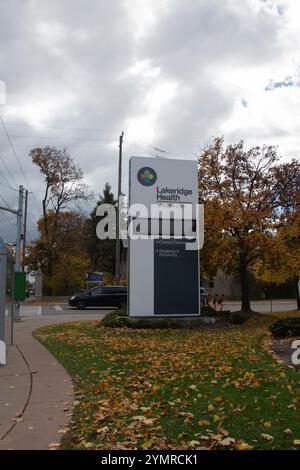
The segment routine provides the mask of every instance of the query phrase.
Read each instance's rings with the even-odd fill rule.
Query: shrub
[[[112,313],[116,313],[119,316],[128,316],[128,314],[127,307],[121,307],[117,309]]]
[[[248,320],[249,316],[244,313],[240,312],[231,312],[229,316],[229,320],[234,324],[236,324],[240,325],[244,323]]]
[[[127,314],[127,309],[118,309],[111,312],[107,315],[104,318],[100,323],[99,326],[104,326],[114,328],[118,328],[126,326],[130,323],[130,321]]]
[[[168,328],[177,329],[182,327],[172,320],[166,319],[141,319],[133,320],[128,317],[127,308],[121,308],[113,311],[107,315],[103,319],[98,326],[103,326],[107,327],[114,328],[126,327],[136,329],[140,329],[144,328],[149,329],[159,329]]]
[[[209,305],[201,307],[201,315],[206,316],[216,316],[217,314],[216,310],[210,306]]]
[[[216,312],[218,316],[225,318],[226,318],[230,319],[229,318],[232,314],[233,313],[229,310],[224,310]]]
[[[201,314],[202,316],[213,317],[217,316],[224,317],[229,317],[231,313],[231,311],[229,310],[216,310],[212,307],[209,305],[201,307]]]
[[[106,315],[99,325],[112,328],[128,327],[134,329],[163,329],[167,328],[174,329],[179,329],[185,327],[179,322],[165,318],[160,318],[152,319],[154,318],[142,319],[132,319],[128,317],[127,308],[119,308]],[[201,316],[216,317],[216,316],[227,319],[234,324],[242,324],[248,320],[248,316],[240,312],[220,311],[216,312],[213,308],[206,306],[201,309]]]
[[[135,329],[144,329],[142,328],[151,329],[163,329],[167,328],[176,329],[180,329],[181,327],[179,324],[171,320],[158,319],[154,320],[150,319],[149,320],[143,319],[138,320],[130,321],[129,327]]]
[[[273,335],[274,337],[279,338],[290,337],[299,336],[300,334],[300,317],[292,317],[288,318],[284,318],[277,321],[269,327],[269,329]]]

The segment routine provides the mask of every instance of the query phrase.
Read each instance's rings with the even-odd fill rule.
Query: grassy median
[[[73,378],[77,397],[72,421],[63,438],[61,447],[67,449],[261,449],[300,449],[300,376],[293,370],[277,362],[262,344],[272,317],[256,315],[241,327],[233,326],[221,329],[189,330],[142,330],[99,328],[96,322],[78,322],[44,327],[36,331],[35,335],[57,358]]]

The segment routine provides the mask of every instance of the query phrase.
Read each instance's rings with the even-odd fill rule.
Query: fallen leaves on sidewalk
[[[15,417],[11,419],[12,422],[17,423],[23,422],[25,420],[21,417]]]
[[[60,443],[52,443],[48,444],[48,449],[51,450],[55,450],[59,448],[60,447]]]

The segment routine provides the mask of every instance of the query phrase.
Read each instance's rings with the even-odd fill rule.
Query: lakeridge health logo
[[[150,167],[143,167],[138,171],[137,176],[138,180],[142,185],[147,186],[151,186],[155,183],[157,179],[157,175],[154,169]]]

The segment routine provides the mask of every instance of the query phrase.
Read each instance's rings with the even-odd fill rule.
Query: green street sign
[[[14,275],[14,300],[17,301],[21,300],[25,300],[26,296],[26,273],[24,272],[15,272]]]

